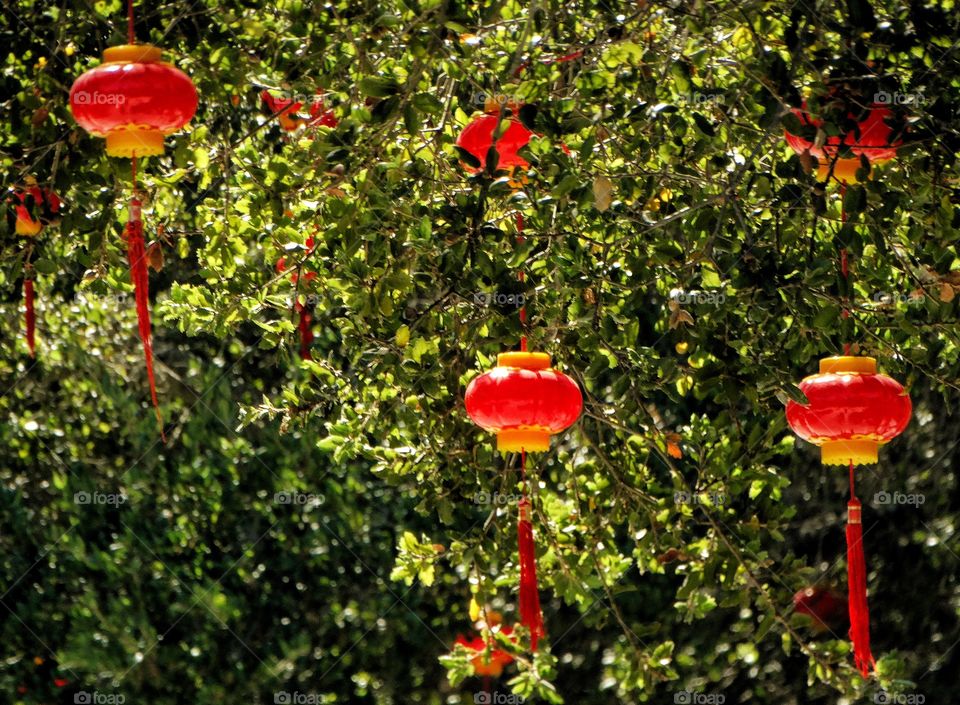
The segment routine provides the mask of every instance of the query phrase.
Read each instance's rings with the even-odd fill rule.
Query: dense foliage
[[[190,129],[167,140],[167,155],[141,163],[147,227],[166,253],[163,271],[151,275],[158,382],[168,442],[161,444],[149,402],[121,231],[130,194],[130,168],[72,122],[66,97],[72,81],[126,34],[123,2],[20,2],[0,9],[0,162],[6,187],[34,176],[68,204],[62,222],[37,237],[38,352],[32,361],[21,338],[24,240],[3,229],[0,466],[0,702],[74,702],[77,692],[154,703],[290,702],[470,703],[481,687],[455,637],[471,631],[470,597],[515,623],[517,458],[501,458],[463,411],[464,386],[521,336],[516,300],[528,304],[530,343],[581,384],[586,402],[581,421],[530,462],[547,639],[535,658],[519,643],[499,686],[534,701],[578,703],[700,702],[853,703],[901,693],[936,704],[954,701],[960,634],[958,440],[951,415],[960,398],[958,149],[960,145],[960,14],[953,0],[607,2],[408,0],[138,2],[137,37],[161,46],[197,84],[201,105]],[[910,388],[914,422],[857,481],[863,503],[877,677],[865,682],[852,667],[845,627],[818,631],[793,610],[792,595],[804,586],[844,585],[845,473],[821,466],[814,447],[795,441],[782,416],[796,383],[849,341]],[[886,93],[908,131],[899,158],[844,194],[820,183],[781,139],[788,106],[828,101],[828,85],[860,97]],[[489,95],[527,104],[520,117],[542,136],[528,147],[529,173],[469,173],[453,141]],[[339,124],[285,131],[263,106],[262,90],[310,98],[321,89]],[[296,300],[314,311],[313,362],[298,357]],[[851,252],[851,287],[836,274],[839,246]],[[276,271],[279,258],[311,278]]]

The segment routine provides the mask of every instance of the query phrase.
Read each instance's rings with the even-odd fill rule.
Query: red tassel
[[[29,351],[30,357],[35,357],[35,326],[36,322],[35,311],[35,299],[34,284],[33,280],[29,278],[25,278],[23,282],[23,293],[25,304],[25,313],[26,341]]]
[[[128,247],[128,258],[135,295],[139,334],[143,347],[152,401],[160,428],[161,437],[164,443],[163,422],[159,407],[155,384],[149,303],[149,281],[142,221],[139,217],[140,203],[137,199],[131,202],[131,219],[127,223],[125,235]]]
[[[869,616],[866,587],[866,571],[862,527],[862,508],[854,490],[853,465],[851,461],[850,470],[851,497],[848,503],[848,513],[846,530],[848,575],[848,595],[850,626],[849,636],[853,644],[855,665],[865,679],[868,675],[875,666],[875,661],[870,649]]]
[[[301,359],[306,360],[313,360],[310,350],[310,345],[312,344],[314,337],[312,330],[312,317],[308,310],[302,305],[298,303],[295,308],[300,314],[298,326],[300,337],[300,346],[299,351]]]
[[[540,602],[536,571],[535,548],[532,525],[530,518],[530,504],[525,496],[519,504],[518,541],[520,571],[519,602],[520,621],[529,630],[532,652],[537,650],[538,640],[545,634]]]

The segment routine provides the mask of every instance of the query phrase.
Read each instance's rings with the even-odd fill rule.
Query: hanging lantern
[[[818,159],[817,175],[821,180],[825,180],[831,172],[834,179],[843,183],[857,183],[856,173],[861,167],[860,156],[864,157],[873,165],[884,163],[896,158],[897,148],[903,144],[903,139],[893,139],[894,130],[888,123],[894,112],[882,105],[874,103],[863,113],[848,112],[847,117],[850,126],[843,134],[827,137],[822,146],[817,146],[815,142],[785,130],[787,144],[798,154],[808,153]],[[818,129],[824,121],[813,116],[807,109],[805,100],[801,108],[792,109],[793,114],[799,119],[802,125]],[[845,145],[855,157],[837,157],[841,146]]]
[[[178,69],[162,61],[160,49],[151,45],[135,43],[133,0],[128,1],[128,44],[105,49],[102,64],[84,73],[74,82],[70,92],[71,110],[78,124],[93,135],[106,138],[106,153],[111,156],[131,158],[133,195],[124,234],[135,295],[139,334],[142,342],[151,397],[162,437],[165,441],[154,376],[148,284],[148,254],[145,244],[140,201],[138,197],[136,172],[137,158],[164,154],[164,137],[183,128],[194,116],[198,103],[197,92],[190,78]]]
[[[60,199],[52,190],[39,186],[32,176],[25,180],[25,185],[12,188],[7,198],[7,224],[16,235],[28,238],[24,260],[23,297],[25,308],[24,318],[25,328],[25,338],[30,356],[35,358],[35,332],[36,324],[34,271],[31,261],[34,245],[33,239],[47,226],[59,222],[61,207]]]
[[[498,354],[498,367],[475,378],[466,389],[465,402],[467,413],[475,423],[485,430],[497,434],[497,447],[500,452],[519,452],[521,456],[521,472],[525,474],[525,453],[549,450],[550,436],[565,430],[577,420],[582,408],[582,395],[576,382],[566,375],[552,369],[550,354],[523,351]],[[530,503],[525,491],[518,508],[519,601],[520,622],[529,630],[532,651],[537,651],[538,641],[545,633],[537,583],[535,550]]]
[[[300,116],[298,112],[303,107],[303,103],[290,99],[276,98],[268,90],[263,90],[260,95],[262,100],[272,116],[277,116],[279,124],[284,131],[293,132],[305,125],[310,126],[320,125],[335,128],[339,123],[333,111],[325,108],[324,90],[316,90],[317,98],[311,102],[309,109],[309,119]]]
[[[314,337],[312,326],[312,316],[313,306],[301,304],[298,300],[294,305],[294,309],[298,316],[298,331],[300,338],[299,353],[302,360],[313,360],[310,350]],[[295,271],[290,274],[290,280],[294,285],[298,284],[301,280],[310,283],[316,280],[318,276],[317,272],[313,271],[304,272],[302,276]],[[309,236],[304,243],[307,250],[307,257],[311,255],[316,246],[314,236]],[[277,260],[275,268],[278,273],[284,273],[287,269],[286,256]]]
[[[161,60],[161,49],[150,45],[132,44],[105,49],[101,65],[84,73],[74,83],[70,92],[71,110],[78,124],[93,135],[106,138],[107,155],[119,157],[143,157],[164,154],[164,137],[182,129],[194,116],[198,103],[197,92],[191,80],[185,73]]]
[[[565,430],[576,421],[582,408],[582,397],[578,385],[568,376],[551,368],[551,356],[545,353],[519,352],[499,353],[497,367],[475,378],[467,388],[465,399],[467,413],[475,423],[485,430],[497,434],[497,447],[500,452],[534,452],[549,450],[550,436]]]
[[[821,460],[825,465],[869,464],[878,462],[878,449],[901,433],[907,426],[911,413],[911,401],[903,387],[890,377],[876,373],[876,360],[870,357],[840,356],[821,360],[819,373],[803,380],[799,386],[811,403],[804,405],[791,401],[786,408],[787,421],[797,435],[821,448]]]
[[[483,677],[497,678],[501,676],[504,667],[514,661],[514,657],[506,651],[497,647],[493,635],[487,642],[480,636],[470,639],[459,634],[455,643],[464,646],[471,654],[471,662],[475,675]],[[511,637],[514,631],[508,626],[494,626],[491,631],[495,631],[507,637]]]
[[[494,144],[494,132],[500,127],[500,135],[496,141],[497,162],[496,169],[508,171],[516,167],[524,170],[530,167],[529,162],[518,154],[519,150],[527,145],[534,133],[528,129],[515,117],[504,117],[501,122],[499,110],[494,114],[486,114],[471,121],[463,130],[457,138],[456,145],[472,155],[479,163],[479,167],[468,167],[469,171],[476,172],[486,169],[486,162],[490,149]]]
[[[870,649],[869,616],[866,589],[866,564],[863,544],[862,507],[854,488],[854,466],[877,463],[879,448],[901,433],[909,423],[912,407],[910,399],[903,387],[891,378],[876,372],[876,359],[869,357],[840,356],[821,359],[819,373],[805,378],[799,386],[810,403],[804,405],[791,401],[786,406],[786,421],[799,437],[821,447],[821,461],[827,465],[847,465],[849,469],[850,493],[846,527],[850,632],[856,666],[865,678],[875,663]]]

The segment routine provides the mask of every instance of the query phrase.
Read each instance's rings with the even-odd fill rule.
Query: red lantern
[[[521,452],[521,468],[524,473],[526,452],[545,451],[549,449],[551,435],[563,431],[576,421],[582,409],[582,397],[578,385],[569,377],[550,368],[551,359],[549,354],[524,351],[501,353],[498,357],[498,366],[474,379],[468,387],[465,397],[466,411],[473,421],[486,430],[497,434],[497,447],[500,452]],[[539,638],[545,633],[538,592],[534,541],[530,503],[525,494],[518,507],[519,600],[520,622],[529,630],[532,650],[536,651]]]
[[[132,0],[128,5],[128,44],[106,49],[102,65],[83,73],[73,84],[70,94],[71,109],[78,124],[93,135],[106,138],[107,155],[131,158],[133,197],[124,234],[135,295],[139,334],[142,342],[151,397],[160,428],[161,438],[165,439],[155,384],[149,303],[148,259],[141,216],[141,202],[137,197],[136,158],[164,153],[164,137],[183,128],[195,114],[198,102],[196,89],[188,76],[173,66],[161,61],[161,50],[155,46],[135,44],[133,6]]]
[[[78,124],[93,135],[106,138],[108,155],[122,157],[158,155],[164,153],[164,137],[183,128],[194,115],[198,102],[196,89],[188,76],[173,66],[161,61],[161,49],[149,45],[129,44],[105,49],[103,64],[86,72],[75,81],[70,93],[71,110]]]
[[[895,158],[899,146],[903,144],[903,139],[892,140],[894,130],[887,122],[893,115],[891,110],[881,104],[872,104],[867,110],[866,115],[848,112],[847,119],[856,125],[843,134],[828,137],[822,147],[809,140],[785,131],[785,137],[789,146],[798,154],[808,153],[818,159],[818,177],[825,180],[833,165],[832,177],[841,182],[856,183],[856,171],[861,167],[860,156],[864,157],[873,164],[882,164]],[[800,109],[791,110],[803,125],[819,128],[824,122],[807,111],[806,100]],[[856,157],[837,157],[841,145],[846,145]]]
[[[496,170],[509,170],[515,167],[526,169],[531,165],[518,154],[519,150],[527,145],[534,133],[528,129],[515,117],[506,117],[501,120],[498,114],[480,116],[469,123],[460,134],[456,142],[457,146],[465,150],[479,161],[479,167],[469,167],[474,172],[485,169],[487,155],[494,141],[492,137],[499,124],[502,133],[496,142],[497,159]]]
[[[808,377],[799,385],[809,402],[806,406],[792,401],[786,407],[787,422],[797,435],[821,447],[821,462],[830,465],[848,465],[850,486],[846,529],[850,631],[856,667],[865,678],[876,663],[870,650],[869,617],[866,588],[866,571],[862,525],[862,506],[854,491],[854,466],[878,462],[878,449],[901,433],[909,423],[912,407],[909,397],[901,385],[891,378],[877,373],[875,359],[870,357],[840,356],[821,360],[819,374]]]
[[[498,355],[498,366],[474,379],[468,387],[465,398],[466,410],[471,419],[483,429],[497,434],[497,447],[500,452],[543,451],[549,450],[550,436],[566,429],[576,421],[582,408],[582,397],[578,385],[568,376],[550,368],[551,359],[549,353],[509,352]]]
[[[23,297],[25,306],[25,338],[30,356],[35,358],[35,329],[36,325],[34,280],[31,259],[34,245],[33,240],[46,226],[59,222],[61,203],[59,198],[52,190],[39,186],[32,176],[26,178],[26,185],[12,188],[7,198],[7,224],[14,233],[28,239],[24,260]]]
[[[300,336],[299,354],[302,360],[313,360],[310,350],[314,337],[312,326],[312,306],[306,306],[297,301],[294,305],[294,309],[299,317],[297,328]],[[311,256],[316,246],[314,236],[309,236],[304,243],[307,250],[307,257]],[[316,271],[307,271],[303,273],[302,280],[309,284],[317,279],[318,275]],[[275,268],[278,273],[284,273],[287,268],[286,257],[281,257],[276,263]],[[290,274],[290,281],[296,286],[301,280],[301,276],[296,272]]]
[[[289,132],[295,131],[303,125],[311,126],[320,125],[333,128],[338,125],[338,121],[333,111],[325,108],[324,91],[320,90],[316,92],[317,97],[311,104],[309,109],[310,119],[300,117],[297,113],[303,106],[302,102],[296,102],[290,99],[276,98],[265,89],[261,94],[261,98],[271,114],[277,116],[279,122],[282,129]]]
[[[476,676],[498,678],[502,673],[505,666],[514,661],[514,657],[506,651],[496,647],[496,641],[491,637],[488,643],[480,635],[471,640],[459,634],[455,642],[463,646],[472,653],[471,662]],[[512,637],[513,631],[510,626],[497,626],[492,629],[509,638]],[[510,641],[516,641],[514,636]]]
[[[841,356],[821,360],[819,374],[806,377],[799,386],[811,403],[804,405],[791,401],[787,404],[786,414],[788,423],[799,437],[821,447],[821,461],[828,465],[868,464],[878,462],[878,448],[901,433],[909,422],[912,408],[910,398],[899,383],[887,376],[876,373],[876,360],[869,357]]]

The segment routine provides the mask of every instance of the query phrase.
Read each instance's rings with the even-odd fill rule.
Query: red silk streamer
[[[518,511],[518,544],[520,573],[519,600],[520,621],[529,630],[532,652],[537,650],[539,639],[545,634],[544,623],[540,603],[536,569],[535,545],[532,525],[530,504],[526,494],[526,485],[524,495],[519,504]],[[525,478],[525,464],[526,452],[521,450],[521,470]]]
[[[866,570],[862,528],[862,506],[855,493],[854,480],[854,467],[851,461],[849,470],[850,474],[850,499],[848,503],[848,513],[846,530],[848,573],[848,595],[850,626],[849,636],[854,646],[854,663],[864,678],[868,677],[870,671],[876,666],[870,647],[869,616],[866,587]]]
[[[299,319],[298,328],[300,336],[300,344],[299,353],[302,360],[313,360],[310,350],[310,346],[313,341],[314,337],[312,330],[312,316],[304,305],[297,303],[295,308],[299,313]]]
[[[149,281],[142,220],[140,214],[141,202],[134,197],[130,206],[130,218],[127,223],[124,236],[127,242],[131,281],[134,286],[139,335],[143,346],[146,368],[152,401],[160,428],[161,438],[165,443],[166,439],[163,430],[163,421],[159,407],[154,374],[151,323],[149,305]]]
[[[23,282],[23,294],[25,305],[25,318],[26,340],[30,356],[35,358],[35,302],[34,281],[26,275]]]

